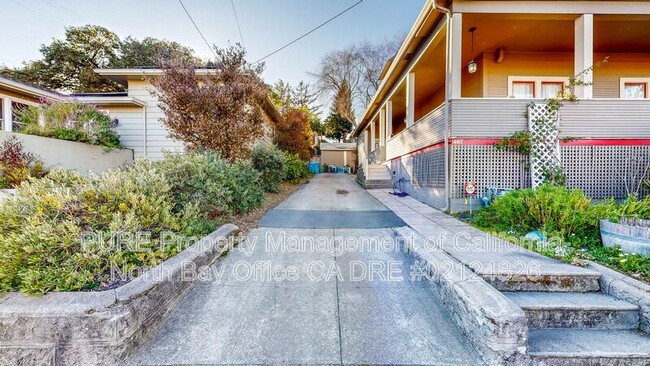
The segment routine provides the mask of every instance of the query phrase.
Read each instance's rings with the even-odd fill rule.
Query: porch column
[[[414,102],[415,94],[415,73],[409,73],[406,78],[406,126],[407,128],[414,124],[415,120],[415,100]]]
[[[448,61],[450,66],[449,71],[450,75],[448,75],[449,81],[449,99],[457,99],[461,97],[462,73],[464,66],[462,63],[462,38],[463,32],[462,13],[453,13],[451,19],[451,27],[448,26],[447,32],[451,32],[450,43],[450,49],[448,55],[449,59]]]
[[[379,114],[380,118],[379,123],[379,146],[381,147],[385,147],[386,143],[386,114],[385,116],[386,109],[382,107]]]
[[[583,14],[575,20],[575,34],[574,57],[574,75],[579,75],[576,80],[585,83],[589,84],[593,83],[593,70],[583,73],[583,71],[593,67],[593,14]],[[593,99],[593,85],[575,86],[575,93],[578,98],[585,99]]]
[[[364,148],[366,152],[366,156],[367,155],[371,152],[370,147],[370,140],[369,129],[367,128],[363,130],[364,136]]]
[[[386,104],[386,134],[388,140],[392,135],[392,101],[388,101]]]
[[[4,126],[3,125],[3,130],[7,132],[11,132],[12,130],[12,116],[11,101],[8,97],[4,97],[2,100],[2,115]]]
[[[370,130],[370,136],[371,134],[370,143],[370,152],[371,152],[375,150],[376,142],[376,122],[374,119],[371,123]]]

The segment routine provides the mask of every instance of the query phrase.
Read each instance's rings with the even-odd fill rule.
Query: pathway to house
[[[247,242],[242,244],[213,266],[210,277],[198,283],[168,316],[160,328],[135,356],[125,362],[132,365],[205,364],[251,364],[274,363],[310,364],[429,364],[478,365],[477,354],[457,328],[446,309],[426,282],[410,280],[412,258],[401,249],[395,228],[406,225],[400,218],[356,184],[350,175],[321,174],[266,216],[261,227],[250,234]]]

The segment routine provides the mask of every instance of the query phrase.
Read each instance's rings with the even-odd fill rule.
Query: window
[[[545,99],[554,98],[563,93],[564,91],[564,84],[563,82],[541,81],[541,97]]]
[[[19,114],[22,110],[27,108],[29,106],[28,105],[18,102],[13,102],[12,100],[11,104],[12,118],[11,125],[12,123],[12,131],[16,131],[20,129],[21,126],[23,126],[23,123],[19,121]]]
[[[522,98],[526,99],[526,98],[530,99],[535,97],[535,83],[532,81],[512,81],[512,96],[515,98]]]
[[[641,82],[624,82],[624,90],[623,99],[643,99],[647,98],[647,83]]]
[[[508,95],[510,98],[531,99],[537,98],[542,99],[548,99],[556,97],[559,93],[563,93],[565,90],[565,86],[568,82],[568,78],[560,76],[508,76]]]

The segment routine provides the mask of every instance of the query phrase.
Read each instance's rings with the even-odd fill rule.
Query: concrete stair
[[[583,328],[598,329],[631,330],[638,328],[639,322],[639,306],[628,303],[601,293],[565,293],[543,292],[505,292],[504,294],[522,308],[528,317],[528,323],[529,329],[557,328]]]
[[[366,174],[365,180],[363,184],[366,189],[377,189],[392,188],[392,182],[391,175],[389,169],[386,165],[382,164],[372,164],[368,166],[368,171]]]
[[[530,360],[529,364],[536,365],[626,365],[633,366],[650,364],[650,342],[647,335],[635,330],[606,330],[584,329],[540,329],[529,331],[528,341],[529,345],[528,353]]]

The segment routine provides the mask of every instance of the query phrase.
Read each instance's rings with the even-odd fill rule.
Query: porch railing
[[[378,164],[384,162],[386,159],[386,148],[384,147],[379,146],[373,151],[368,155],[368,160],[369,164]]]
[[[389,160],[432,145],[444,140],[445,126],[445,111],[444,104],[442,104],[417,121],[411,126],[395,135],[387,142],[386,149],[386,159]]]

